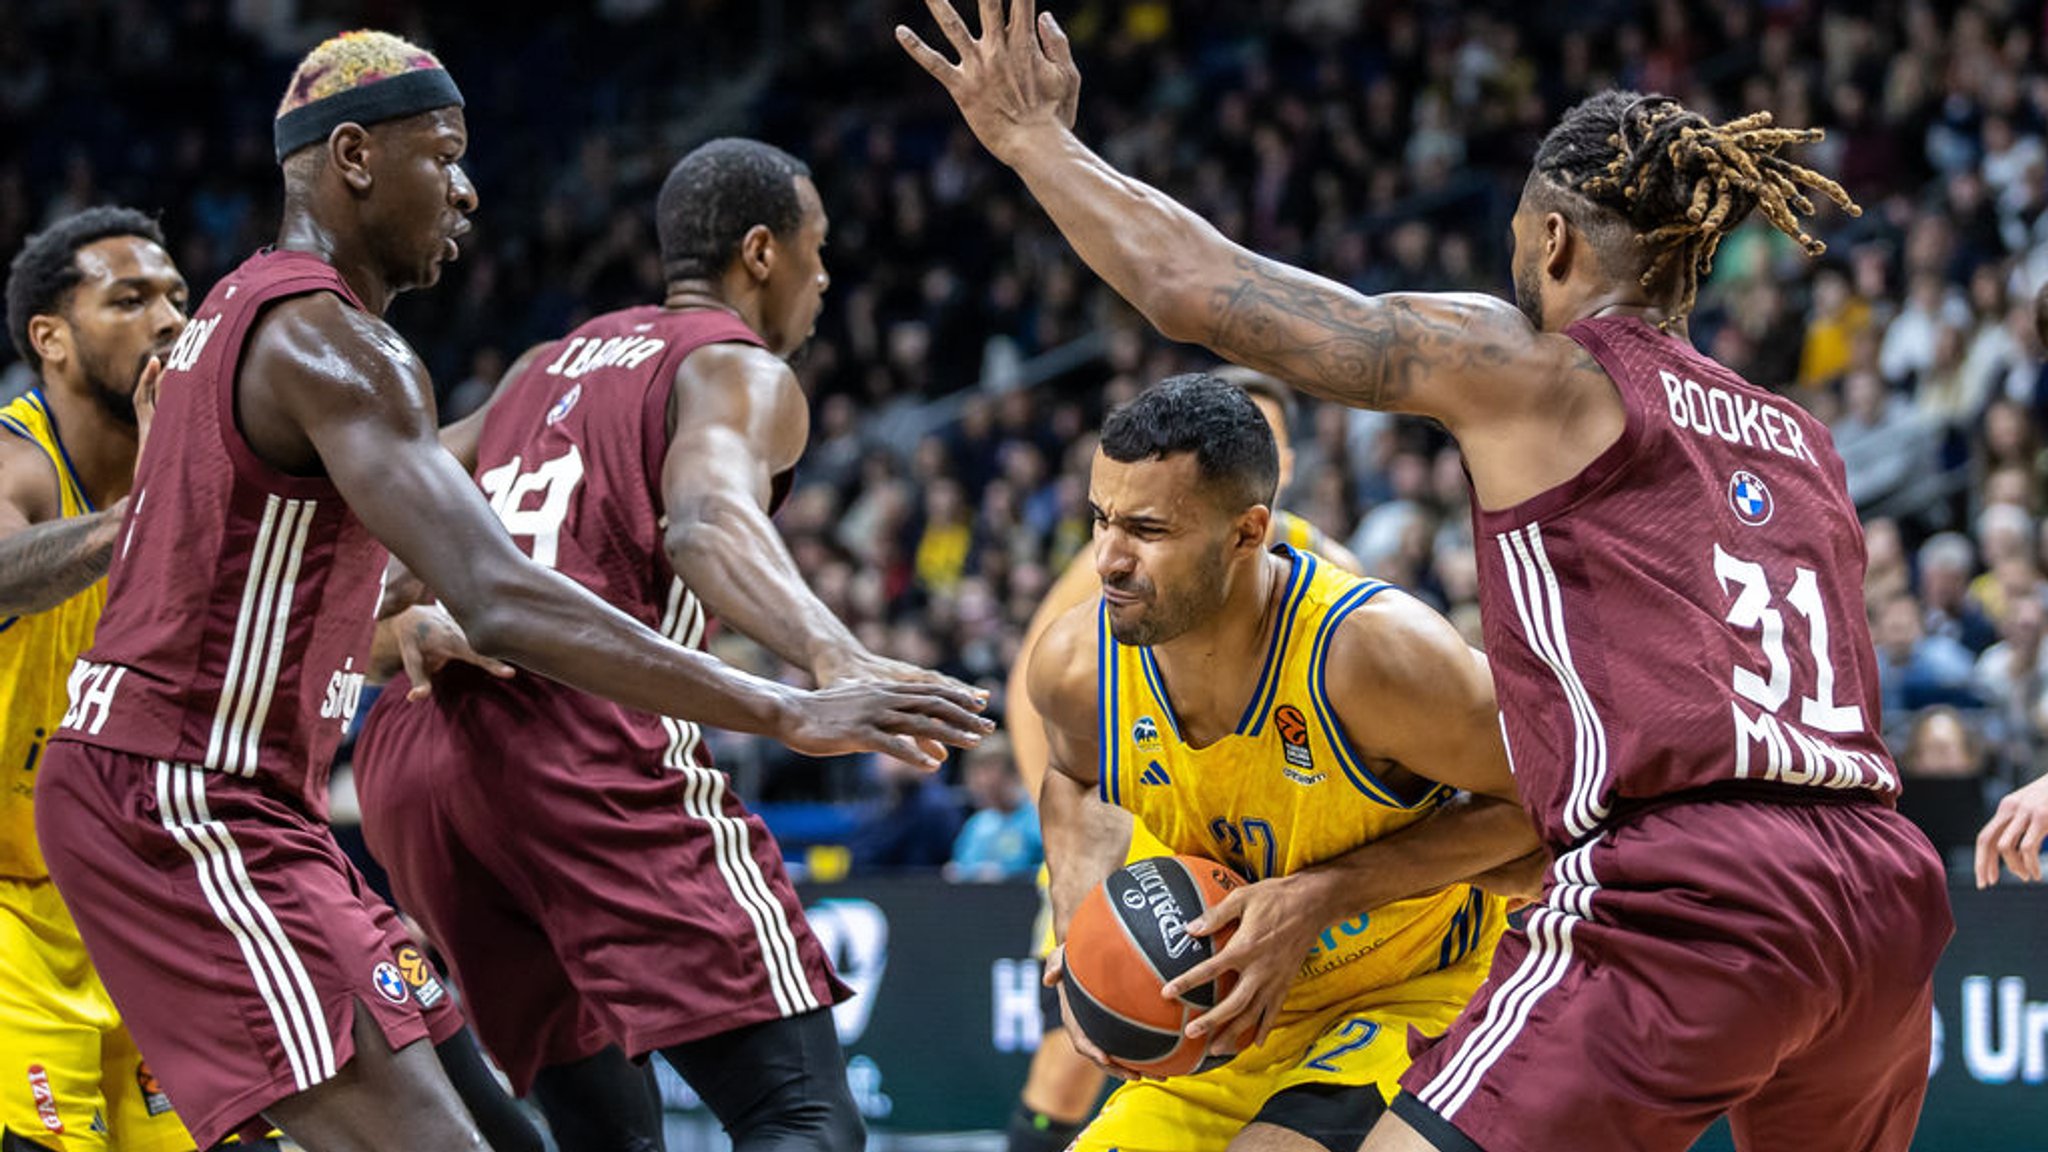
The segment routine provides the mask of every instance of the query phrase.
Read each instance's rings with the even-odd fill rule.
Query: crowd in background
[[[291,60],[319,35],[353,24],[382,25],[436,49],[466,92],[478,228],[440,288],[401,299],[391,315],[428,361],[449,414],[473,408],[516,354],[598,311],[660,298],[651,201],[669,163],[700,139],[739,132],[780,144],[809,162],[832,219],[826,313],[798,368],[814,399],[813,448],[779,522],[817,591],[874,649],[999,689],[1039,595],[1088,537],[1086,470],[1104,408],[1165,374],[1209,363],[1197,350],[1165,345],[1082,268],[1013,178],[979,150],[936,85],[900,55],[889,28],[925,19],[921,4],[891,0],[603,0],[584,6],[227,1],[0,3],[0,249],[62,212],[109,200],[161,213],[183,271],[200,291],[272,234],[279,201],[268,127]],[[1723,243],[1691,326],[1695,342],[1757,384],[1790,395],[1831,424],[1867,527],[1867,591],[1888,731],[1908,773],[1968,782],[1929,787],[1949,818],[2047,770],[2048,398],[2034,299],[2048,275],[2048,44],[2040,2],[1589,0],[1570,5],[1279,0],[1076,0],[1057,6],[1085,75],[1078,132],[1121,169],[1164,188],[1244,243],[1362,290],[1507,290],[1507,224],[1538,139],[1573,100],[1609,84],[1668,93],[1717,120],[1769,108],[1781,124],[1829,130],[1801,159],[1838,177],[1864,209],[1855,218],[1825,206],[1814,228],[1830,252],[1814,262],[1758,221]],[[1372,571],[1438,604],[1476,640],[1475,567],[1459,456],[1440,430],[1413,420],[1306,404],[1286,506],[1352,546]],[[956,768],[934,779],[868,760],[805,762],[749,740],[723,739],[717,751],[792,840],[848,843],[857,868],[944,864],[973,800],[985,857],[1014,848],[1020,797],[996,769]],[[718,652],[771,675],[796,675],[726,635]],[[1003,872],[976,857],[955,871],[970,878]]]

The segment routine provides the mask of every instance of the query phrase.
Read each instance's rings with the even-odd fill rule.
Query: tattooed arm
[[[1016,3],[1006,26],[996,0],[981,0],[982,38],[974,39],[947,0],[927,0],[935,19],[962,60],[954,65],[902,27],[897,39],[916,61],[944,85],[985,147],[1015,170],[1085,262],[1171,339],[1204,344],[1233,361],[1285,378],[1309,393],[1349,405],[1434,416],[1457,431],[1503,414],[1502,406],[1533,406],[1539,402],[1522,366],[1542,370],[1539,358],[1556,355],[1516,307],[1484,294],[1363,296],[1335,282],[1256,256],[1154,188],[1117,172],[1068,131],[1079,80],[1065,36],[1049,16],[1034,21],[1029,3]]]
[[[57,475],[47,458],[29,441],[0,432],[0,620],[53,609],[103,576],[109,567],[127,503],[125,498],[106,510],[83,516],[62,518]]]

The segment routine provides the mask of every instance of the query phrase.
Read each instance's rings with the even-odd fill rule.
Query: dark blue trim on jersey
[[[1163,685],[1163,677],[1159,671],[1151,648],[1138,648],[1140,667],[1148,685],[1161,706],[1175,740],[1182,741],[1177,719],[1170,699]]]
[[[1283,602],[1277,627],[1268,647],[1266,661],[1246,712],[1237,725],[1237,734],[1255,736],[1259,734],[1278,691],[1280,677],[1279,672],[1284,663],[1284,655],[1299,608],[1312,584],[1317,562],[1313,556],[1281,543],[1274,549],[1288,556],[1292,564],[1289,580],[1283,592]]]
[[[12,431],[23,439],[28,440],[40,449],[41,445],[31,430],[12,416],[0,414],[0,427],[4,427]]]
[[[3,633],[21,620],[21,616],[17,615],[8,618],[4,621],[0,621],[0,633]]]
[[[1486,924],[1487,898],[1481,890],[1473,887],[1464,903],[1454,915],[1440,945],[1438,970],[1447,968],[1469,955],[1483,935]]]
[[[1120,754],[1121,735],[1117,709],[1116,672],[1117,645],[1111,633],[1107,602],[1102,601],[1098,613],[1098,657],[1097,692],[1100,723],[1098,759],[1098,785],[1100,797],[1105,803],[1120,805],[1120,788],[1117,777]]]
[[[99,512],[98,508],[90,498],[65,447],[58,422],[43,396],[40,387],[26,393],[32,404],[40,410],[49,426],[51,442],[56,448],[63,467],[78,499],[88,513]]]
[[[1404,803],[1373,774],[1351,745],[1328,699],[1326,672],[1329,647],[1338,627],[1349,614],[1392,585],[1367,579],[1351,589],[1333,605],[1318,626],[1311,649],[1308,687],[1312,708],[1323,727],[1327,741],[1335,751],[1346,778],[1363,794],[1385,805],[1405,810],[1419,807],[1435,799],[1437,791],[1434,787],[1413,803]]]

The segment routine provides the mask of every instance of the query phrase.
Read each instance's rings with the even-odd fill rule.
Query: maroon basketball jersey
[[[1511,757],[1523,797],[1553,846],[1580,842],[1623,806],[1726,781],[1791,790],[1857,790],[1893,798],[1899,784],[1880,736],[1878,678],[1863,608],[1864,545],[1839,458],[1823,425],[1788,400],[1754,387],[1689,345],[1633,317],[1584,320],[1566,330],[1613,378],[1627,413],[1623,436],[1575,478],[1514,508],[1474,512],[1485,635]]]
[[[235,384],[249,330],[267,306],[286,297],[330,291],[358,309],[362,305],[331,265],[307,253],[266,250],[252,257],[214,287],[166,358],[156,415],[111,569],[108,599],[95,644],[73,668],[70,705],[59,738],[267,781],[324,819],[330,759],[359,702],[386,556],[325,477],[291,477],[260,461],[241,435],[235,417]]]
[[[674,574],[663,547],[661,472],[669,441],[667,411],[677,370],[688,354],[709,343],[761,341],[736,315],[720,310],[644,306],[595,317],[543,352],[497,396],[484,422],[478,453],[476,479],[517,544],[536,560],[575,580],[609,603],[688,648],[703,645],[707,622],[703,607]],[[521,732],[521,748],[539,764],[562,766],[591,761],[707,767],[711,761],[696,725],[626,707],[531,674],[498,681],[464,667],[450,667],[437,676],[430,707],[376,709],[385,740],[404,748],[409,726],[445,724],[495,742],[511,724]],[[402,677],[385,694],[398,701],[407,685]]]

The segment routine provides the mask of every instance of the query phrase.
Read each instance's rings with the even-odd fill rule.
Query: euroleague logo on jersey
[[[1768,487],[1760,477],[1748,470],[1739,470],[1731,476],[1728,489],[1730,506],[1741,521],[1751,526],[1761,526],[1770,520],[1774,511],[1774,502]]]
[[[582,385],[578,382],[553,405],[545,417],[545,424],[551,426],[563,419],[579,400],[582,392]]]

